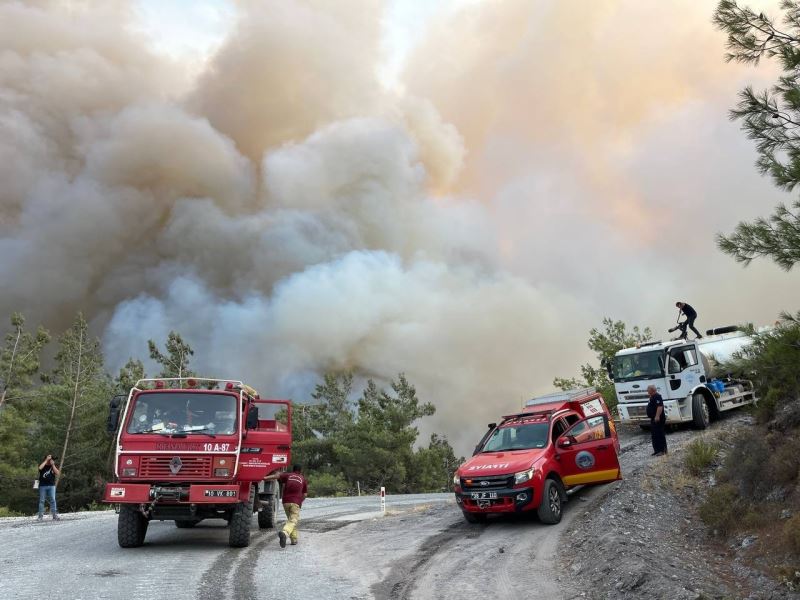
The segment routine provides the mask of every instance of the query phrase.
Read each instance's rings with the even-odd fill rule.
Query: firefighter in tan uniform
[[[279,542],[281,547],[285,549],[287,536],[291,541],[291,545],[296,545],[298,541],[298,528],[301,506],[307,495],[307,482],[301,471],[301,465],[294,465],[291,473],[286,472],[268,476],[264,480],[278,480],[283,486],[282,502],[288,520],[279,534]]]

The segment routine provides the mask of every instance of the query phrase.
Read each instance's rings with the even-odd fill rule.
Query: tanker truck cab
[[[454,475],[455,496],[466,521],[473,523],[484,522],[489,514],[536,511],[541,521],[550,525],[561,521],[563,503],[567,500],[567,492],[582,485],[604,483],[621,478],[618,458],[619,444],[613,422],[600,394],[591,389],[553,394],[529,400],[522,413],[504,416],[499,425],[492,423],[470,459],[460,466]]]
[[[127,396],[117,396],[111,402],[108,423],[109,433],[116,433],[115,481],[106,485],[103,502],[116,504],[119,510],[118,541],[121,547],[142,546],[149,522],[153,520],[172,521],[180,528],[192,527],[207,518],[225,519],[230,525],[229,544],[237,548],[249,544],[251,518],[256,511],[260,528],[273,527],[279,492],[274,481],[264,482],[264,477],[287,466],[290,459],[291,431],[291,403],[287,400],[263,400],[254,389],[238,381],[191,378],[139,380]]]
[[[691,423],[698,429],[703,429],[724,411],[757,401],[751,381],[727,375],[715,379],[714,364],[729,359],[731,355],[751,342],[752,338],[733,326],[708,331],[709,336],[696,340],[658,341],[619,351],[608,366],[610,378],[614,381],[620,419],[647,427],[649,423],[646,410],[649,399],[647,388],[652,385],[664,400],[664,410],[668,424]]]

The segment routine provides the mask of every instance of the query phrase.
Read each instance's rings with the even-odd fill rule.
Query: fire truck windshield
[[[126,429],[127,433],[156,433],[173,434],[177,432],[183,434],[230,435],[236,432],[236,410],[238,399],[235,395],[215,393],[167,392],[141,393],[135,398],[131,416]]]
[[[495,430],[483,446],[481,452],[492,452],[544,448],[547,442],[548,437],[549,423],[545,421],[521,424],[500,427]]]
[[[619,382],[658,378],[664,376],[663,367],[663,352],[657,350],[623,355],[614,357],[612,365],[613,369],[614,381]]]

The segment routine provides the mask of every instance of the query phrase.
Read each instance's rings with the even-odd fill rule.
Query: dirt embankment
[[[687,444],[701,436],[714,440],[753,425],[751,419],[742,413],[723,420],[704,433],[685,430],[668,435],[669,455],[665,457],[650,457],[650,443],[636,445],[622,457],[624,480],[608,486],[606,492],[590,500],[586,511],[565,530],[558,560],[564,579],[586,583],[579,598],[662,599],[744,598],[755,599],[800,598],[786,583],[774,580],[752,567],[755,548],[752,537],[744,536],[726,544],[714,537],[698,516],[698,509],[709,487],[708,477],[698,479],[687,475],[684,466]]]

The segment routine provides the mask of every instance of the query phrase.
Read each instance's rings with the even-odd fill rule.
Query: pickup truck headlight
[[[453,485],[456,486],[460,486],[460,477],[456,472],[453,477]]]
[[[515,480],[515,484],[525,483],[532,478],[536,468],[532,467],[525,471],[519,472],[514,475]]]

